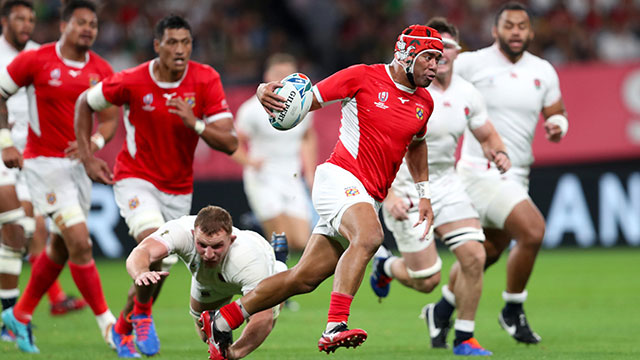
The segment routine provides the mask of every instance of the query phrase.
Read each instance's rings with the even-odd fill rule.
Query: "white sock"
[[[503,291],[502,296],[503,300],[508,303],[523,303],[526,301],[528,294],[527,290],[525,290],[521,293],[509,293],[505,291]]]
[[[454,293],[449,289],[448,284],[444,284],[446,285],[443,285],[441,290],[443,298],[448,302],[451,306],[456,307],[456,302]]]
[[[242,312],[244,319],[247,319],[250,315],[245,309],[240,300],[241,299],[237,299],[236,302],[240,308]]]
[[[342,323],[340,322],[328,322],[326,326],[325,332],[327,333],[340,324]]]
[[[383,266],[383,271],[385,275],[392,278],[394,277],[391,269],[392,263],[398,259],[398,257],[394,256],[390,256],[385,262]]]
[[[228,323],[224,317],[218,313],[217,314],[219,315],[214,318],[215,325],[217,329],[224,332],[228,332],[232,331]]]
[[[456,319],[454,325],[454,329],[460,331],[471,333],[475,332],[474,331],[475,325],[475,321],[471,320],[468,320]]]

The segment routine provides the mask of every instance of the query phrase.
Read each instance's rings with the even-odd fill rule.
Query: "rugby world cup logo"
[[[49,85],[57,87],[61,85],[60,76],[61,78],[61,72],[59,68],[55,68],[50,72],[50,76]]]
[[[379,92],[378,97],[379,102],[374,102],[374,104],[378,107],[383,109],[387,109],[388,107],[385,103],[388,99],[388,95],[389,95],[387,91],[381,91],[383,92]]]
[[[147,93],[149,94],[144,95],[143,100],[144,105],[142,107],[143,110],[146,111],[152,111],[156,108],[153,106],[152,107],[153,99],[153,94],[151,93]]]

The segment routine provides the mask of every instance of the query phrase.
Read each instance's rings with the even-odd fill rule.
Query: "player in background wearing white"
[[[190,313],[194,318],[198,332],[203,341],[207,342],[207,337],[202,329],[204,324],[199,321],[202,311],[215,310],[229,303],[234,295],[246,294],[256,287],[259,282],[269,276],[287,269],[286,264],[276,260],[273,250],[266,239],[253,231],[239,230],[233,226],[231,217],[227,211],[217,206],[207,206],[199,211],[197,216],[185,216],[168,222],[146,238],[132,251],[127,260],[127,270],[134,280],[137,298],[143,301],[152,295],[153,285],[168,274],[168,272],[150,270],[150,264],[176,253],[192,273],[190,297]],[[239,359],[248,355],[264,341],[271,331],[279,312],[279,304],[251,316],[241,335],[227,350],[227,358],[232,359]]]
[[[382,242],[384,236],[377,212],[405,156],[407,163],[419,193],[419,215],[415,226],[427,222],[426,229],[430,228],[433,218],[429,197],[426,136],[427,122],[433,110],[433,101],[426,88],[436,76],[437,64],[443,49],[441,37],[436,30],[420,25],[411,25],[398,36],[395,48],[395,59],[391,64],[355,65],[331,75],[314,86],[311,110],[315,110],[328,103],[338,101],[342,102],[342,116],[339,140],[330,158],[316,169],[312,197],[313,203],[320,217],[299,262],[290,270],[265,279],[250,293],[214,312],[203,312],[203,320],[209,341],[216,343],[220,357],[224,358],[230,339],[230,331],[240,326],[249,315],[272,307],[294,295],[312,291],[323,281],[335,273],[326,328],[318,342],[318,349],[329,353],[340,347],[358,346],[366,340],[367,334],[363,329],[348,329],[347,323],[353,298],[361,283],[368,263]],[[272,91],[281,85],[278,81],[258,86],[257,95],[266,110],[283,111],[285,99]]]
[[[494,165],[487,162],[480,145],[467,129],[465,133],[460,160],[456,168],[478,213],[485,232],[486,268],[497,261],[512,239],[516,240],[515,246],[511,249],[508,257],[506,288],[502,295],[506,303],[499,315],[499,323],[516,341],[532,344],[538,343],[541,339],[529,326],[522,306],[527,297],[526,286],[532,272],[536,256],[542,243],[545,229],[544,218],[528,194],[528,176],[533,158],[531,145],[540,113],[544,116],[546,137],[549,141],[558,142],[567,134],[568,122],[560,91],[557,73],[548,62],[526,51],[528,45],[534,36],[530,16],[526,7],[519,3],[511,2],[502,6],[496,16],[493,34],[495,42],[492,46],[472,52],[461,53],[456,62],[455,72],[475,86],[484,96],[488,109],[489,117],[505,143],[512,165],[511,169],[503,175]],[[443,297],[435,307],[436,322],[446,322],[454,309],[455,297],[445,291],[456,287],[460,272],[458,264],[453,265],[448,287],[443,287]]]
[[[113,75],[78,97],[76,109],[76,129],[79,156],[89,176],[96,181],[113,185],[116,202],[133,238],[140,242],[166,222],[190,213],[193,188],[193,162],[195,149],[200,138],[214,149],[230,154],[237,149],[237,138],[234,131],[232,115],[228,107],[219,74],[213,68],[190,60],[193,40],[189,23],[179,16],[171,15],[158,20],[154,33],[154,48],[159,57]],[[143,302],[133,296],[135,289],[132,283],[127,303],[113,329],[118,355],[122,357],[140,356],[127,342],[132,341],[131,333],[135,330],[135,342],[139,350],[147,356],[157,354],[160,346],[151,314],[152,302],[158,298],[159,286],[155,286],[154,297]],[[94,157],[89,148],[93,113],[113,106],[125,106],[126,139],[116,160],[114,175],[104,161]],[[158,271],[162,265],[160,261],[151,267]],[[165,271],[178,259],[164,264]]]
[[[0,247],[0,297],[3,311],[16,303],[19,293],[18,278],[22,268],[22,259],[25,248],[29,250],[29,261],[32,265],[45,248],[48,234],[45,227],[44,218],[40,215],[34,216],[33,206],[30,193],[23,175],[18,168],[9,169],[0,160],[0,213],[5,213],[4,207],[12,208],[18,215],[21,211],[17,206],[21,206],[26,216],[3,225],[3,236],[6,240]],[[31,2],[23,0],[10,0],[2,2],[1,11],[2,34],[0,38],[0,69],[5,68],[20,51],[38,48],[38,44],[30,40],[35,26],[35,13]],[[8,119],[9,129],[0,130],[2,139],[2,148],[15,147],[21,154],[24,149],[28,133],[29,107],[26,90],[22,88],[7,101]],[[47,291],[51,315],[58,315],[86,307],[86,301],[65,294],[57,279]],[[3,340],[13,341],[15,338],[3,324],[0,335]],[[19,236],[21,230],[16,228],[20,223],[24,229],[24,238]],[[0,214],[0,225],[5,223],[6,218]],[[20,203],[15,202],[16,196]]]
[[[37,352],[29,326],[35,308],[42,297],[58,277],[66,262],[79,290],[93,311],[105,341],[111,345],[109,331],[115,320],[105,301],[100,279],[92,254],[92,246],[86,221],[90,206],[91,181],[86,175],[81,163],[66,157],[69,146],[75,139],[73,131],[73,111],[76,98],[83,91],[113,72],[109,64],[89,49],[97,37],[98,23],[95,4],[81,0],[70,0],[62,9],[60,26],[61,36],[59,42],[46,44],[36,49],[21,52],[0,74],[0,113],[6,114],[6,99],[25,86],[30,97],[29,130],[22,169],[29,187],[36,210],[52,218],[52,236],[46,250],[34,263],[28,284],[15,306],[2,312],[2,321],[15,335],[19,349],[26,352]],[[108,138],[114,134],[118,112],[109,110],[98,114],[100,137]],[[14,146],[3,150],[4,163],[12,167],[20,166],[23,157]]]
[[[273,128],[268,121],[268,115],[256,97],[252,96],[240,106],[237,113],[236,127],[238,131],[239,146],[232,158],[244,166],[243,178],[245,193],[253,213],[261,223],[265,236],[275,233],[286,233],[290,249],[299,251],[303,250],[310,234],[309,221],[311,216],[309,206],[309,198],[302,179],[301,172],[308,188],[312,188],[317,156],[316,134],[313,127],[312,114],[290,131],[280,131]],[[264,82],[279,81],[288,75],[297,72],[296,60],[293,56],[286,54],[274,54],[267,59],[265,67]],[[248,145],[249,151],[245,150],[243,145]]]
[[[443,18],[434,18],[426,24],[437,30],[442,36],[444,47],[443,55],[439,63],[436,77],[428,89],[434,100],[434,112],[430,119],[426,140],[428,148],[430,181],[433,193],[432,204],[434,212],[434,232],[455,255],[460,264],[461,270],[456,287],[452,290],[458,300],[458,315],[454,325],[456,336],[452,353],[458,355],[491,355],[490,351],[483,349],[474,337],[475,315],[481,294],[485,252],[483,245],[484,237],[477,213],[465,191],[461,181],[455,172],[455,151],[460,137],[467,127],[482,146],[485,157],[491,161],[503,172],[511,166],[503,143],[490,122],[482,96],[470,83],[453,74],[454,61],[459,51],[457,29]],[[418,216],[415,206],[419,199],[406,164],[402,164],[383,206],[383,220],[393,234],[402,258],[392,256],[383,246],[374,258],[371,284],[374,291],[380,298],[388,295],[391,279],[396,278],[404,285],[429,294],[439,283],[442,263],[431,235],[425,240],[420,239],[424,229],[412,227]],[[447,339],[431,334],[433,347],[448,348]],[[433,321],[433,303],[423,307],[422,316],[426,315],[427,324]]]

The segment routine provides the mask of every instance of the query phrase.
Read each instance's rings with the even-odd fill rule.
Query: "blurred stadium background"
[[[535,15],[536,36],[530,50],[552,62],[558,71],[571,125],[569,135],[559,144],[549,143],[539,134],[534,141],[535,167],[531,175],[531,194],[548,221],[545,246],[640,246],[640,0],[526,0]],[[325,0],[250,1],[246,0],[172,1],[113,0],[101,2],[100,31],[95,50],[109,60],[117,71],[153,58],[152,29],[156,20],[169,13],[183,14],[192,23],[195,37],[193,59],[213,66],[220,72],[233,111],[252,94],[261,79],[263,59],[276,52],[289,52],[300,58],[300,68],[315,81],[339,69],[359,62],[370,63],[390,61],[397,33],[409,23],[423,23],[433,16],[445,16],[459,27],[464,50],[474,50],[492,43],[490,32],[496,9],[504,0],[440,0],[428,1],[406,0]],[[242,188],[240,165],[202,145],[198,147],[195,167],[196,181],[193,210],[211,202],[227,207],[242,227],[254,226]],[[114,203],[110,188],[96,186],[90,227],[96,241],[95,252],[110,257],[124,257],[133,246]],[[327,158],[338,136],[339,108],[335,105],[319,112],[314,123],[319,135],[319,163]],[[58,38],[58,0],[36,1],[38,21],[34,39],[42,43]],[[121,126],[118,135],[99,155],[112,162],[123,141],[123,130]]]

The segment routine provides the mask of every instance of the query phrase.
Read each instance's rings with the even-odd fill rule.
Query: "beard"
[[[509,56],[507,57],[513,58],[517,58],[523,54],[528,48],[530,44],[531,40],[527,38],[523,40],[522,46],[520,50],[516,51],[512,50],[512,49],[509,45],[508,41],[506,41],[501,37],[499,37],[499,45],[503,52]]]

